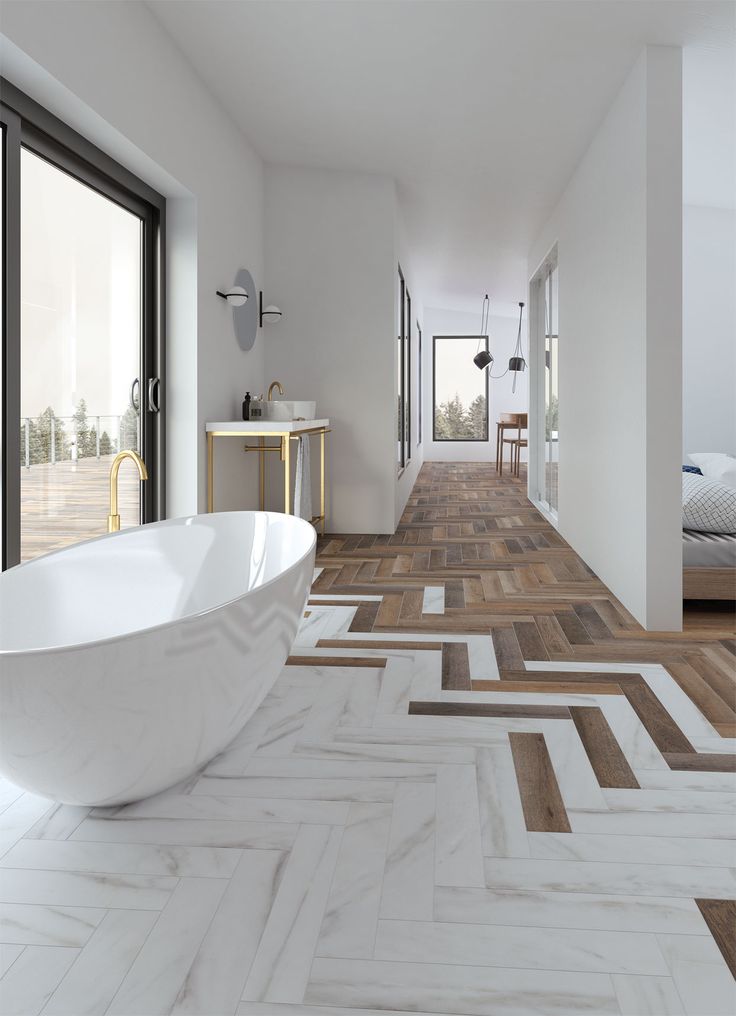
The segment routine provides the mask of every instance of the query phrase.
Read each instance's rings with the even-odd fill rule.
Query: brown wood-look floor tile
[[[696,898],[695,901],[734,978],[736,979],[736,901],[725,899],[700,899]]]
[[[442,646],[442,673],[441,682],[443,690],[471,690],[471,678],[467,643],[461,642],[444,642]]]
[[[552,832],[571,832],[571,827],[543,734],[538,733],[510,733],[509,738],[527,831]]]
[[[409,705],[409,713],[417,715],[475,716],[484,717],[522,717],[556,719],[570,719],[570,712],[568,706],[548,705],[509,704],[462,702],[411,701]]]
[[[379,601],[363,601],[357,609],[349,628],[350,632],[371,632],[375,623],[379,608]]]
[[[600,786],[608,788],[639,788],[639,784],[601,709],[596,706],[570,706],[570,714]]]
[[[684,753],[696,753],[694,748],[656,696],[643,679],[637,681],[622,683],[623,690],[629,702],[654,742],[661,752]]]

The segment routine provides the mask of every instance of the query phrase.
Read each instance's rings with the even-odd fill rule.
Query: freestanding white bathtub
[[[316,539],[312,525],[298,518],[273,513],[233,512],[178,519],[132,529],[73,546],[11,569],[0,576],[0,772],[14,783],[59,802],[90,805],[126,803],[156,793],[193,773],[231,742],[273,685],[293,644],[312,579]]]

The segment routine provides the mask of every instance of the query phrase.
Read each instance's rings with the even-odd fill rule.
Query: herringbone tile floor
[[[118,810],[56,807],[6,785],[0,820],[1,950],[0,1013],[147,1015],[157,1013],[341,1016],[391,1013],[476,1014],[713,1014],[735,1012],[734,969],[735,684],[733,628],[715,618],[678,636],[645,634],[525,499],[521,484],[482,465],[425,465],[396,535],[329,537],[320,543],[317,578],[293,654],[274,689],[233,745],[190,781],[154,798]]]

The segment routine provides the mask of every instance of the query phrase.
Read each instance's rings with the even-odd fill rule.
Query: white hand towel
[[[308,521],[312,519],[312,498],[310,452],[310,440],[308,436],[300,436],[298,443],[294,499],[294,514]]]

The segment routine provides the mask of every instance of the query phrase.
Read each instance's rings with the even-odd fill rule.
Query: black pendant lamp
[[[510,371],[514,374],[511,392],[515,392],[517,375],[526,369],[526,361],[523,355],[521,337],[524,302],[519,302],[520,313],[516,344],[513,353],[508,363],[507,371],[500,375],[496,376],[489,374],[491,378],[498,379]],[[478,346],[487,334],[489,311],[489,298],[487,293],[483,300],[481,324]],[[474,364],[481,370],[489,367],[494,361],[492,354],[486,349],[477,352],[473,359]]]
[[[487,330],[489,311],[489,296],[486,294],[483,301],[481,323],[478,345],[479,346],[484,337],[487,336]],[[473,359],[474,364],[480,369],[484,369],[493,363],[494,358],[488,350],[484,349],[477,352]]]
[[[524,371],[526,367],[526,362],[522,354],[521,338],[522,322],[524,303],[519,302],[520,313],[516,345],[512,356],[509,360],[508,370],[513,372],[514,376],[512,386],[512,392],[515,392],[516,382],[518,373]]]

